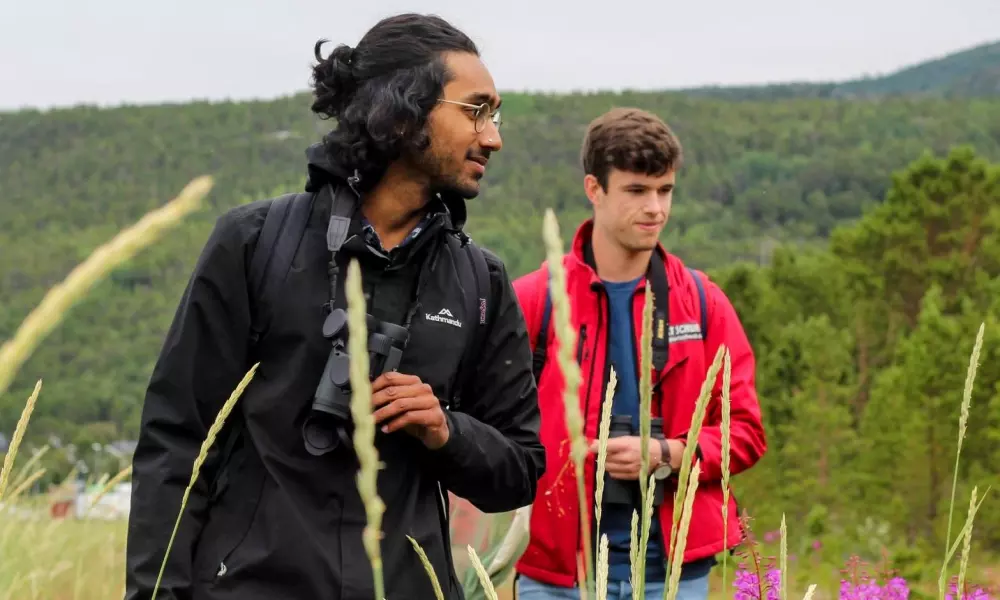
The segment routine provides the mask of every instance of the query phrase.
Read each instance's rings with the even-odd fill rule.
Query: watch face
[[[664,479],[669,476],[672,472],[670,465],[663,465],[653,471],[654,478],[660,480]]]

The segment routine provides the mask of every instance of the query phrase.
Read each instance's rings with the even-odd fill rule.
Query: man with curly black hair
[[[127,546],[126,599],[151,598],[196,456],[219,410],[253,364],[260,365],[209,454],[192,490],[164,568],[158,599],[372,599],[376,580],[361,540],[367,513],[357,489],[358,458],[353,447],[344,280],[350,261],[358,261],[366,303],[372,404],[379,458],[378,492],[385,508],[380,538],[385,598],[433,598],[436,592],[409,537],[423,549],[447,599],[464,597],[454,570],[449,537],[448,492],[454,493],[486,512],[509,511],[532,503],[545,463],[529,343],[523,318],[504,264],[465,235],[466,201],[476,196],[490,156],[501,149],[498,93],[473,41],[441,18],[406,13],[380,21],[354,48],[341,44],[324,60],[317,43],[313,111],[337,124],[322,142],[309,146],[306,191],[238,206],[221,216],[194,269],[149,384],[133,466],[134,485]]]

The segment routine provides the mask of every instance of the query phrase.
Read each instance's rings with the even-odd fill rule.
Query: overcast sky
[[[379,18],[400,11],[434,12],[452,21],[477,41],[500,90],[647,89],[796,80],[836,80],[884,72],[1000,38],[1000,0],[686,0],[618,0],[593,3],[594,9],[585,9],[581,0],[410,0],[159,0],[0,0],[0,109],[61,106],[82,103],[112,104],[235,98],[270,98],[300,91],[307,86],[314,42],[321,37],[353,45]]]

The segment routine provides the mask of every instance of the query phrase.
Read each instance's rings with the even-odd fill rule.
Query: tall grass
[[[54,288],[0,352],[0,394],[4,392],[23,362],[73,305],[107,273],[133,256],[192,211],[211,186],[210,178],[195,179],[174,202],[148,216],[97,250],[60,285]],[[113,596],[111,574],[122,569],[124,548],[97,536],[84,523],[5,517],[0,530],[0,544],[29,547],[24,560],[30,571],[17,573],[4,593],[17,598],[66,597],[66,589],[73,588],[73,598],[78,598],[88,571],[81,562],[64,559],[53,565],[39,565],[32,552],[58,553],[51,546],[74,543],[99,559],[106,568],[91,579],[101,598]],[[571,353],[575,340],[561,259],[561,242],[554,213],[547,211],[543,234],[553,275],[553,297],[560,350],[559,361],[567,380],[566,419],[572,438],[572,458],[576,467],[585,555],[580,559],[588,581],[585,591],[595,590],[597,600],[607,599],[607,536],[599,536],[596,562],[591,562],[587,498],[583,495],[584,462],[588,451],[578,401],[580,374]],[[670,533],[670,559],[664,600],[676,598],[692,505],[699,483],[700,463],[692,459],[713,386],[723,365],[722,413],[723,417],[723,480],[728,500],[730,431],[729,416],[730,361],[727,349],[720,348],[711,364],[696,403],[680,472]],[[351,346],[352,414],[358,424],[354,438],[362,461],[356,484],[366,507],[367,524],[363,536],[375,583],[375,600],[385,600],[378,541],[384,507],[376,492],[378,457],[373,445],[370,393],[366,375],[367,349]],[[939,600],[945,600],[949,563],[961,546],[958,586],[967,578],[974,518],[990,489],[979,496],[977,487],[972,493],[964,527],[952,538],[950,523],[939,578]],[[632,550],[634,581],[642,582],[645,570],[645,543],[652,517],[649,482],[642,476],[640,484],[645,489],[641,516],[633,512]],[[973,387],[986,324],[980,326],[970,360],[959,418],[959,438],[949,515],[953,514],[962,443],[966,432]],[[0,475],[0,501],[8,487],[17,453],[41,389],[40,381],[24,408]],[[238,385],[215,420],[192,467],[191,484],[197,479],[205,453],[256,370],[256,364]],[[360,293],[360,274],[354,262],[348,270],[349,315],[352,329],[364,331],[364,300]],[[497,598],[491,573],[501,572],[510,565],[493,564],[486,570],[472,546],[468,554],[488,599]],[[780,599],[792,595],[788,566],[786,522],[782,517],[780,563],[781,570]],[[651,402],[648,371],[650,321],[644,313],[642,404],[648,408]],[[22,466],[23,474],[13,478],[15,497],[38,472],[28,473],[39,454]],[[608,433],[603,423],[599,433],[597,472],[603,474]],[[411,539],[415,551],[423,559],[437,597],[444,599],[438,582],[419,545]],[[603,398],[602,420],[607,422],[615,382],[613,378]],[[514,562],[520,553],[509,548],[522,546],[514,541],[502,552],[503,560]],[[600,529],[600,502],[603,490],[599,477],[595,495],[598,534]],[[178,508],[177,524],[183,515],[188,491]],[[812,598],[817,586],[809,585],[803,597]],[[637,600],[646,598],[642,585],[633,594]],[[366,336],[352,336],[353,344],[362,344]],[[165,565],[174,535],[166,543]],[[648,440],[648,423],[642,427],[642,436]],[[30,508],[30,502],[18,499],[18,504]],[[128,475],[125,471],[105,486]],[[644,452],[644,468],[648,469],[648,455]],[[648,292],[646,307],[653,306]]]
[[[0,347],[0,398],[4,395],[21,367],[46,337],[64,320],[71,309],[114,270],[154,243],[198,208],[213,186],[213,179],[209,176],[201,176],[190,181],[176,197],[163,206],[148,213],[138,221],[95,250],[60,283],[50,289],[41,302],[23,321],[12,338]],[[4,552],[9,558],[2,562],[9,563],[16,557],[31,557],[24,547],[35,549],[32,541],[45,543],[46,538],[33,529],[37,523],[32,517],[39,511],[29,502],[8,506],[3,503],[8,483],[23,437],[41,391],[41,383],[39,379],[20,417],[0,471],[0,510],[7,510],[5,528],[0,545],[19,547],[20,553]],[[64,591],[54,588],[45,591],[38,582],[43,581],[46,588],[54,582],[58,582],[72,565],[62,561],[56,565],[39,565],[30,572],[18,574],[4,592],[11,598],[16,590],[20,598],[26,597],[19,591],[21,585],[29,587],[31,599],[44,592],[46,597],[61,597]],[[45,471],[26,472],[28,467],[41,456],[37,455],[25,465],[25,473],[8,500],[13,500]],[[97,578],[104,598],[108,596],[111,580],[106,576]],[[82,580],[81,562],[76,564],[74,584]],[[52,521],[44,533],[50,533],[60,522]],[[113,562],[120,565],[120,557],[112,553]]]
[[[943,562],[941,574],[943,575],[949,560],[949,548],[951,544],[951,536],[956,492],[958,480],[959,464],[963,443],[967,429],[973,385],[976,376],[985,330],[985,323],[983,323],[978,330],[967,372],[966,381],[963,392],[963,400],[961,404],[958,429],[958,437],[955,464],[953,471],[953,478],[949,508],[945,549],[945,558]]]
[[[14,462],[16,458],[18,449],[21,443],[40,391],[42,383],[40,379],[36,384],[33,392],[29,398],[16,426],[14,434],[7,453],[4,459],[2,470],[0,470],[0,502],[4,499],[5,493],[10,475]]]
[[[588,504],[585,496],[584,469],[588,448],[584,433],[584,424],[579,401],[579,390],[582,379],[579,367],[572,352],[576,344],[576,332],[572,325],[569,300],[566,291],[566,275],[563,263],[562,241],[560,236],[558,222],[553,211],[549,209],[544,216],[543,237],[551,280],[550,285],[555,292],[552,297],[553,315],[559,350],[557,358],[564,381],[564,400],[566,425],[569,433],[571,457],[575,468],[578,492],[580,528],[583,539],[583,558],[584,568],[581,574],[581,600],[585,599],[594,588],[594,573],[592,569],[590,526]]]
[[[377,477],[379,466],[378,454],[374,444],[374,434],[375,426],[372,411],[372,399],[367,342],[368,338],[366,318],[366,308],[361,279],[360,267],[356,260],[352,260],[349,265],[346,283],[346,294],[348,301],[348,317],[350,368],[350,382],[352,393],[350,406],[354,425],[354,449],[358,457],[360,465],[357,481],[358,490],[365,507],[367,523],[363,531],[363,544],[373,570],[375,594],[375,600],[383,600],[385,594],[379,543],[381,532],[381,520],[385,507],[377,492]]]
[[[974,382],[976,377],[985,331],[985,323],[982,323],[978,331],[969,362],[960,410],[958,432],[958,441],[949,509],[948,532],[946,542],[945,555],[939,575],[938,584],[939,600],[945,600],[947,575],[948,566],[956,551],[962,537],[971,538],[974,516],[989,490],[988,487],[981,501],[976,502],[977,489],[973,490],[966,522],[953,545],[951,541],[951,523],[954,510],[958,471],[963,440],[966,432]],[[968,551],[964,552],[960,568],[963,572],[968,563]]]
[[[721,407],[721,431],[722,439],[721,443],[722,455],[721,465],[722,473],[723,502],[721,507],[724,539],[728,540],[728,524],[730,493],[730,478],[731,472],[730,468],[731,452],[731,398],[730,394],[731,378],[731,355],[727,352],[724,359]],[[729,552],[723,552],[722,575],[723,589],[727,589],[728,561]]]

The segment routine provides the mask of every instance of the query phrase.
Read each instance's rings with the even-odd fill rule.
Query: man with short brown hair
[[[731,474],[737,474],[755,465],[767,448],[755,387],[755,359],[738,317],[724,293],[702,273],[686,268],[680,259],[666,252],[658,240],[669,215],[683,148],[670,128],[654,114],[634,108],[617,108],[592,121],[583,144],[584,189],[595,213],[577,229],[570,252],[563,257],[573,324],[577,331],[576,357],[583,377],[580,399],[585,434],[592,447],[583,473],[587,498],[594,498],[597,439],[604,395],[613,367],[617,380],[612,407],[612,436],[608,445],[600,531],[595,531],[594,500],[588,501],[594,557],[601,534],[609,537],[609,598],[632,598],[629,551],[632,512],[642,513],[638,483],[641,455],[639,424],[639,351],[645,287],[651,285],[654,297],[652,430],[649,448],[650,471],[657,483],[646,560],[646,598],[663,596],[677,477],[695,404],[709,367],[721,344],[731,352]],[[550,324],[551,305],[545,264],[514,282],[532,340],[547,463],[532,510],[529,545],[517,564],[519,599],[578,598],[578,557],[583,554],[575,471],[570,457],[563,402],[563,380],[557,361],[545,361],[557,342]],[[736,504],[729,501],[727,531],[722,526],[721,375],[716,381],[694,454],[702,468],[686,542],[678,599],[707,599],[709,574],[717,554],[733,547],[742,539]]]

